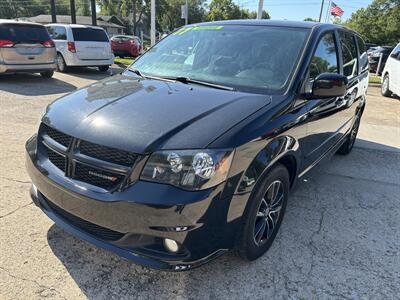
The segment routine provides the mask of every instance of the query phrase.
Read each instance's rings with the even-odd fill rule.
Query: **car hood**
[[[92,142],[138,153],[145,153],[163,149],[174,149],[203,148],[236,124],[269,103],[269,96],[222,90],[195,85],[146,79],[140,79],[132,75],[117,75],[78,90],[55,101],[48,106],[42,121],[48,125],[72,136]]]

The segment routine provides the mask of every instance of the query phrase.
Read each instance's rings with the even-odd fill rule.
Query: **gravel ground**
[[[37,120],[46,104],[64,94],[106,76],[93,70],[83,69],[67,74],[56,73],[54,79],[45,80],[36,75],[0,76],[0,125],[1,151],[0,188],[0,299],[36,299],[40,298],[63,299],[133,299],[244,299],[399,299],[400,285],[400,100],[380,97],[378,88],[372,86],[368,92],[366,112],[362,121],[359,138],[352,154],[346,157],[335,156],[311,171],[292,194],[284,221],[275,243],[267,254],[255,262],[245,263],[230,253],[203,267],[185,273],[167,273],[143,268],[73,237],[56,226],[32,203],[28,193],[30,182],[24,166],[24,143],[36,129]]]

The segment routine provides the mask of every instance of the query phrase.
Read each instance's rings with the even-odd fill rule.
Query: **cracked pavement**
[[[268,253],[258,260],[250,263],[242,261],[232,254],[228,254],[198,269],[181,273],[167,273],[143,268],[104,250],[99,249],[70,235],[53,224],[32,202],[29,196],[29,179],[24,166],[24,143],[36,129],[37,120],[47,103],[66,93],[104,77],[96,71],[81,69],[68,74],[55,73],[55,79],[45,80],[36,75],[0,76],[0,118],[1,158],[0,181],[0,299],[168,299],[247,299],[398,299],[400,287],[400,100],[380,97],[378,88],[372,87],[368,90],[367,104],[355,150],[347,157],[333,156],[308,173],[292,194],[282,226],[275,242]]]

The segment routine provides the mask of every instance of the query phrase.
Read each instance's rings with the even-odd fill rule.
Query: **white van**
[[[111,45],[108,37],[105,31],[101,27],[72,24],[50,24],[46,26],[52,40],[55,42],[57,53],[57,69],[61,72],[66,72],[68,67],[79,66],[94,66],[98,67],[100,71],[107,71],[110,65],[112,65],[114,60],[114,56],[111,49]]]
[[[393,93],[400,96],[400,43],[398,43],[389,56],[386,62],[385,67],[382,73],[382,81],[381,92],[383,96],[389,97]]]

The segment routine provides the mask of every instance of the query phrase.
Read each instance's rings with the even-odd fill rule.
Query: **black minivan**
[[[368,61],[364,42],[357,33],[338,25],[304,22],[241,20],[197,24],[183,27],[161,41],[140,57],[121,74],[93,84],[63,97],[50,104],[42,118],[38,132],[26,142],[27,168],[33,183],[31,195],[36,205],[62,228],[83,239],[142,265],[159,269],[179,271],[196,267],[232,249],[246,260],[254,260],[266,252],[273,242],[282,221],[290,192],[297,180],[324,158],[333,153],[348,154],[352,150],[365,104],[365,97],[368,81]]]

